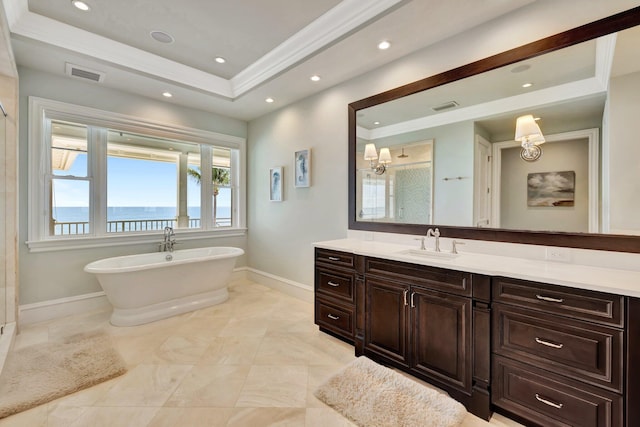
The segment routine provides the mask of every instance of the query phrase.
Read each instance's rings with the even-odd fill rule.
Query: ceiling
[[[83,12],[73,7],[70,0],[2,0],[11,33],[14,54],[18,65],[65,76],[65,64],[70,63],[106,75],[99,85],[245,120],[250,120],[362,74],[444,39],[527,5],[535,0],[317,0],[310,2],[295,0],[192,0],[180,2],[169,0],[108,1],[86,0],[91,10]],[[149,36],[151,31],[161,31],[173,36],[173,43],[160,43]],[[376,48],[381,40],[390,40],[391,48],[383,51]],[[217,55],[226,58],[224,65],[214,61]],[[310,80],[311,75],[319,75],[322,79],[316,83]],[[174,96],[167,100],[160,94],[170,91]],[[270,104],[264,102],[268,96],[276,101]]]

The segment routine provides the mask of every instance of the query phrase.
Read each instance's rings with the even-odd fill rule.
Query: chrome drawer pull
[[[563,347],[563,344],[557,344],[544,340],[541,339],[537,337],[536,336],[535,340],[537,343],[550,347],[554,348],[559,349]]]
[[[330,286],[335,287],[339,287],[340,285],[339,283],[335,283],[331,281],[329,281],[326,283]]]
[[[404,306],[407,306],[408,304],[408,300],[407,298],[409,290],[407,289],[406,288],[403,292]]]
[[[338,316],[335,316],[331,314],[328,314],[327,317],[333,320],[337,320],[341,317]]]
[[[563,404],[561,403],[556,403],[541,397],[540,396],[540,395],[536,393],[535,396],[537,400],[545,404],[553,407],[557,409],[561,409],[563,406]]]
[[[340,261],[340,258],[338,257],[334,257],[330,256],[327,258],[331,261]]]
[[[549,302],[561,303],[565,300],[563,299],[559,299],[545,296],[537,294],[536,297],[540,300],[546,301]]]

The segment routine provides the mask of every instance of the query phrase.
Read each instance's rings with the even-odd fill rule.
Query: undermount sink
[[[453,259],[459,256],[459,254],[455,254],[450,252],[436,252],[431,250],[411,249],[403,250],[397,253],[400,254],[428,258],[447,260]]]

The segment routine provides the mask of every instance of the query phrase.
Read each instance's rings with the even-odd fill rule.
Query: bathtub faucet
[[[175,234],[173,228],[169,226],[164,228],[163,242],[159,245],[161,252],[173,252],[174,246],[176,243],[175,238]]]

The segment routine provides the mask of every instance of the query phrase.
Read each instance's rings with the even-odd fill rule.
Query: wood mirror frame
[[[554,246],[623,252],[640,253],[640,236],[603,234],[527,231],[471,227],[443,226],[437,224],[423,225],[356,221],[356,111],[482,73],[609,34],[640,25],[640,6],[627,11],[545,38],[486,58],[448,71],[395,88],[352,103],[348,105],[349,177],[349,229],[356,230],[422,235],[431,227],[438,227],[443,237]]]

